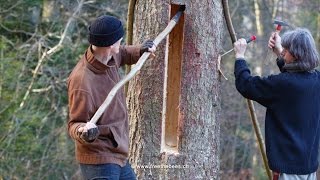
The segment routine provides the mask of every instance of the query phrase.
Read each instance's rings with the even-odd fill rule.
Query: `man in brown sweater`
[[[89,28],[89,37],[88,39],[91,44],[71,73],[68,80],[69,117],[68,126],[68,132],[75,142],[76,152],[76,158],[79,163],[84,179],[136,179],[135,175],[127,159],[128,157],[129,133],[127,107],[125,101],[123,90],[119,90],[108,108],[101,117],[96,124],[88,122],[100,106],[110,91],[120,79],[118,71],[119,67],[126,64],[130,65],[136,63],[141,55],[145,52],[155,52],[155,47],[152,41],[145,41],[142,45],[134,46],[120,46],[121,41],[124,34],[122,23],[117,18],[110,16],[101,16],[94,21]]]

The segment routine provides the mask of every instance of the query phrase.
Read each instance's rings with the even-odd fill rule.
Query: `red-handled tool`
[[[250,36],[252,37],[246,39],[246,42],[249,43],[252,41],[255,41],[256,40],[256,36],[254,35]]]
[[[267,55],[265,59],[264,64],[267,65],[273,63],[275,58],[276,58],[274,54],[270,52],[272,50],[273,52],[274,48],[268,48],[267,53]],[[288,26],[290,27],[288,23],[284,22],[285,21],[277,20],[275,19],[273,23],[274,24],[276,25],[275,32],[280,33],[281,30],[283,26]]]
[[[254,35],[253,35],[245,40],[247,41],[245,42],[249,43],[256,40],[256,36]],[[233,51],[235,49],[231,49],[229,50],[220,56],[221,57],[222,57],[227,54]]]
[[[275,30],[277,31],[275,32],[280,32],[282,28],[282,26],[289,26],[288,23],[287,23],[283,21],[278,20],[274,20],[273,24],[276,24],[277,25]]]

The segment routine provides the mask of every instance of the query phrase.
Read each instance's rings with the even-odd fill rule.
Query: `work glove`
[[[151,39],[147,40],[143,42],[141,47],[140,50],[140,56],[145,52],[149,52],[153,53],[155,50],[155,48],[153,48],[154,46],[153,40],[149,40]]]
[[[83,126],[79,127],[78,131],[80,139],[81,139],[86,142],[91,143],[95,141],[99,135],[99,131],[97,126],[94,123],[88,122]]]

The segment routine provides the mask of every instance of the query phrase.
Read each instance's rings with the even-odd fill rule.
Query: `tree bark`
[[[137,174],[138,179],[211,179],[218,179],[219,167],[219,136],[220,130],[218,118],[219,108],[219,75],[217,69],[218,54],[221,44],[221,37],[223,29],[222,3],[213,1],[192,0],[186,2],[186,9],[183,20],[178,23],[184,23],[180,33],[183,33],[180,69],[181,73],[176,75],[181,79],[175,83],[179,84],[178,107],[174,107],[177,119],[176,137],[172,136],[176,141],[176,146],[174,151],[164,147],[166,129],[165,124],[171,121],[170,116],[166,116],[167,96],[170,92],[170,85],[164,85],[170,81],[168,75],[166,65],[171,65],[169,61],[174,61],[168,53],[174,53],[176,47],[171,47],[175,38],[163,42],[157,47],[156,58],[148,60],[136,77],[129,83],[128,100],[130,120],[130,160]],[[134,44],[140,43],[146,39],[153,38],[165,28],[172,14],[170,7],[172,3],[179,3],[184,1],[176,1],[161,0],[157,1],[138,1],[135,15]]]

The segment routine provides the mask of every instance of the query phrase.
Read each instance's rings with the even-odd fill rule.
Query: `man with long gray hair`
[[[318,167],[318,153],[320,128],[320,72],[314,69],[319,65],[319,55],[316,48],[314,39],[308,29],[299,28],[294,30],[287,32],[281,38],[277,32],[273,33],[270,38],[268,45],[278,57],[277,64],[281,72],[275,75],[271,75],[266,77],[252,76],[245,60],[245,53],[247,44],[245,39],[240,39],[234,43],[234,47],[236,59],[234,73],[236,78],[235,82],[237,90],[246,98],[253,100],[266,107],[265,129],[266,149],[269,167],[273,171],[274,179],[279,179],[284,180],[295,179],[316,180],[316,171]]]

